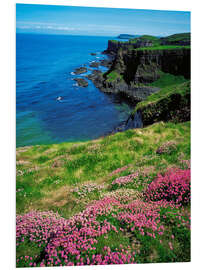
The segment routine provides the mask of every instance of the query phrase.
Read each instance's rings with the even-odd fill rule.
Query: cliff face
[[[183,82],[190,79],[190,33],[181,33],[162,38],[146,35],[131,39],[127,42],[121,42],[114,40],[109,40],[107,50],[103,52],[111,56],[111,62],[109,70],[103,74],[98,72],[92,73],[89,77],[101,91],[108,93],[117,94],[128,97],[135,103],[146,100],[150,95],[159,92],[164,87],[168,85],[172,87],[171,78],[173,81],[173,85],[179,83],[179,76]],[[172,101],[168,103],[170,111],[173,109],[174,96],[178,99],[177,95],[172,96]],[[172,116],[165,116],[162,113],[158,120],[164,119],[168,119]],[[189,103],[183,106],[179,102],[179,107],[184,108],[189,107]],[[153,122],[153,120],[148,120],[143,124]],[[186,108],[185,114],[189,115]],[[151,118],[155,119],[155,115]],[[184,119],[188,119],[187,115]],[[188,95],[186,99],[188,101]],[[145,118],[147,119],[149,115]]]
[[[118,49],[127,49],[129,48],[134,49],[142,47],[149,47],[153,45],[154,44],[150,41],[146,40],[139,40],[135,43],[131,42],[132,41],[124,42],[117,41],[111,40],[109,40],[107,50],[104,51],[105,53],[110,54],[118,54],[116,53],[120,50]]]
[[[139,114],[141,115],[142,122],[144,126],[150,125],[156,122],[163,121],[181,122],[190,121],[190,111],[191,107],[190,100],[190,81],[186,81],[181,83],[177,82],[177,84],[165,87],[153,96],[149,96],[146,101],[137,104],[136,109],[132,112],[132,116]]]
[[[147,96],[160,90],[158,87],[149,86],[150,84],[160,78],[162,72],[171,74],[176,75],[181,75],[188,79],[190,78],[190,49],[185,48],[157,50],[148,49],[146,48],[143,50],[139,49],[137,50],[133,49],[119,48],[115,56],[114,60],[110,69],[105,73],[103,78],[101,90],[105,92],[114,93],[118,93],[123,94],[131,98],[136,101],[140,101],[146,99]]]
[[[125,42],[109,41],[107,50],[104,52],[111,55],[113,59],[110,69],[104,74],[99,77],[99,82],[98,86],[102,91],[126,96],[138,104],[137,110],[133,112],[128,120],[120,129],[124,130],[129,127],[146,126],[159,121],[169,121],[182,122],[190,120],[190,63],[191,59],[190,52],[190,33],[184,33],[182,34],[177,34],[161,39],[150,36],[144,36]]]
[[[129,47],[130,43],[128,42],[122,42],[111,40],[108,41],[108,46],[106,50],[105,49],[104,53],[109,54],[113,54],[113,55],[117,54],[118,50],[122,48],[123,49],[127,49]]]
[[[182,75],[189,80],[190,76],[190,49],[182,48],[184,49],[155,50],[123,50],[119,51],[115,59],[111,69],[114,70],[114,68],[118,72],[123,75],[124,80],[128,83],[132,82],[139,83],[143,83],[152,82],[156,80],[159,76],[159,72],[160,70],[166,73],[170,73],[174,75]]]
[[[143,126],[147,126],[152,124],[156,122],[164,121],[181,122],[190,121],[190,94],[187,94],[183,96],[179,94],[173,94],[169,96],[169,97],[161,99],[159,102],[153,103],[143,107],[136,112],[141,114]]]

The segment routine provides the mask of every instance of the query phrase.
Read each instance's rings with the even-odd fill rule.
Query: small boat
[[[62,97],[61,96],[57,97],[56,101],[57,100],[58,101],[62,100]]]

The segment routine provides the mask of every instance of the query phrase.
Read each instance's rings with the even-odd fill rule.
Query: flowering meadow
[[[48,147],[42,146],[29,148],[16,154],[19,160],[26,160],[26,164],[19,161],[17,170],[23,171],[17,177],[16,253],[16,267],[100,265],[170,262],[190,262],[190,189],[191,177],[188,142],[188,126],[184,123],[178,126],[172,125],[164,125],[162,131],[162,124],[156,125],[151,129],[143,129],[143,135],[136,131],[123,133],[100,139],[98,147],[88,143],[80,144],[77,149],[75,145]],[[170,136],[174,139],[174,129],[177,137],[176,147],[170,148],[170,151],[156,151],[164,145],[171,146],[167,141]],[[62,165],[53,167],[53,159]],[[95,149],[97,150],[97,154],[91,152]],[[46,159],[41,157],[47,155]]]
[[[177,255],[180,251],[180,240],[177,235],[178,231],[186,231],[189,238],[190,222],[190,217],[188,212],[183,211],[182,205],[189,204],[190,198],[189,186],[190,182],[190,170],[182,170],[170,170],[164,176],[158,175],[156,179],[149,185],[144,193],[144,197],[147,201],[138,199],[130,200],[127,204],[122,202],[122,199],[108,196],[96,201],[82,212],[68,219],[64,219],[57,214],[52,212],[30,212],[22,216],[17,216],[16,234],[17,240],[17,246],[24,242],[35,243],[39,248],[43,246],[43,252],[36,256],[22,256],[17,259],[17,266],[59,266],[109,264],[116,264],[137,263],[146,261],[150,261],[150,250],[154,248],[157,252],[151,260],[170,261],[178,261]],[[120,238],[116,246],[111,241],[113,237]],[[127,182],[138,174],[126,178]],[[151,247],[146,244],[151,242]]]
[[[164,176],[160,174],[157,177],[148,187],[145,193],[146,198],[150,201],[159,201],[161,200],[172,201],[176,203],[181,205],[188,204],[190,201],[191,196],[190,191],[190,169],[184,170],[177,169],[173,169],[166,172]]]

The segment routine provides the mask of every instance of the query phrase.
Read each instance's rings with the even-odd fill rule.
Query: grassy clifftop
[[[138,169],[141,170],[148,166],[153,166],[152,172],[155,173],[161,170],[165,170],[168,166],[177,165],[181,165],[180,159],[189,159],[190,149],[189,151],[190,123],[177,124],[167,123],[158,123],[146,128],[140,129],[130,130],[93,141],[78,143],[65,143],[53,145],[46,145],[21,148],[17,148],[17,213],[23,213],[34,209],[47,210],[57,210],[62,213],[67,217],[82,208],[82,201],[80,205],[74,205],[76,199],[70,191],[71,187],[79,186],[83,183],[90,181],[98,183],[105,183],[107,192],[108,185],[113,179],[109,174],[116,169],[130,164],[130,166],[125,173]],[[160,156],[156,154],[157,148],[169,141],[174,141],[177,145],[173,153],[167,154]]]
[[[145,50],[147,49],[154,50],[177,49],[186,48],[190,48],[190,40],[191,36],[190,33],[179,33],[177,34],[176,34],[165,37],[160,38],[155,36],[148,35],[144,35],[134,38],[132,38],[127,41],[110,40],[109,43],[108,49],[109,51],[113,50],[114,52],[120,48],[129,49]]]
[[[103,74],[100,86],[100,89],[105,92],[121,94],[132,99],[137,102],[144,100],[153,93],[157,92],[162,86],[161,84],[164,79],[166,83],[170,82],[162,74],[171,74],[171,76],[177,76],[177,84],[181,81],[178,79],[182,76],[189,81],[190,77],[190,33],[183,33],[181,34],[177,34],[162,38],[146,35],[132,39],[126,42],[113,41],[109,40],[107,49],[105,52],[114,56],[114,60],[109,70]]]
[[[183,76],[175,76],[170,74],[162,73],[161,77],[156,81],[149,85],[155,86],[160,88],[160,91],[148,96],[146,100],[138,103],[133,113],[137,111],[141,111],[144,126],[149,125],[155,122],[161,121],[165,121],[182,122],[190,120],[190,81],[185,79]]]

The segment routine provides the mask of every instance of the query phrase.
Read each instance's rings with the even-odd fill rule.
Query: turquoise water
[[[97,37],[75,36],[16,34],[16,141],[17,147],[21,146],[30,145],[56,143],[67,141],[82,141],[97,138],[109,132],[127,118],[130,112],[130,106],[126,103],[111,95],[106,95],[100,91],[88,80],[89,86],[85,88],[78,87],[76,83],[73,79],[81,76],[77,76],[72,73],[75,69],[85,64],[87,68],[91,61],[96,61],[107,58],[101,52],[107,48],[108,39],[112,37]],[[90,52],[96,52],[97,56],[91,56]],[[63,100],[56,100],[60,95]],[[103,67],[99,68],[103,71],[107,69]]]

